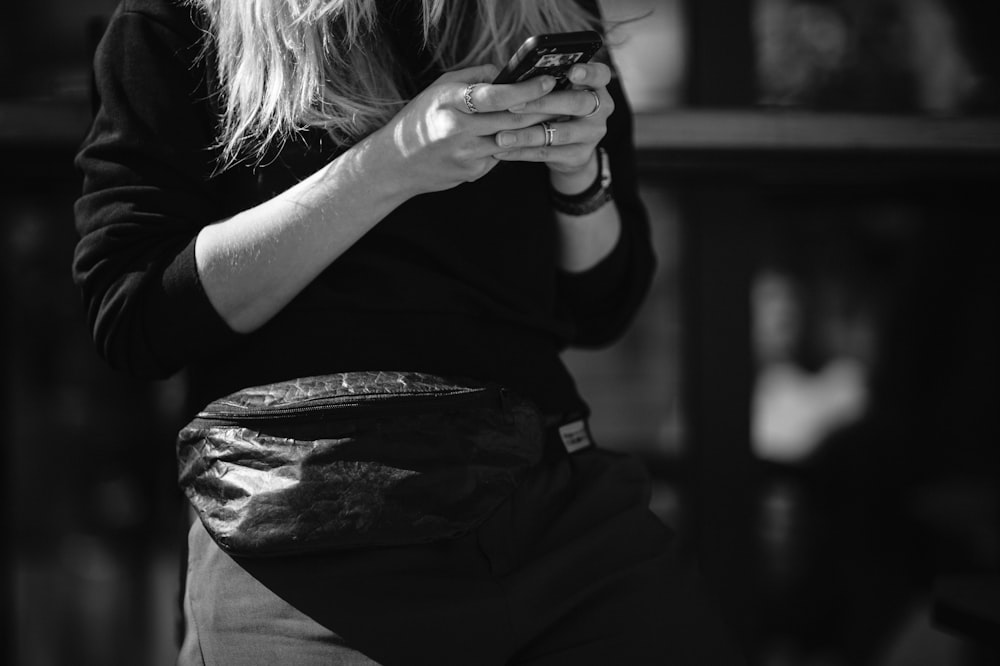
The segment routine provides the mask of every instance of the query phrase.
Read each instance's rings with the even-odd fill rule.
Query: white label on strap
[[[559,433],[566,450],[571,454],[589,447],[593,445],[590,436],[586,421],[584,420],[578,420],[564,425],[559,428]]]

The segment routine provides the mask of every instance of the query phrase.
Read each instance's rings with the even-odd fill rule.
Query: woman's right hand
[[[462,183],[477,180],[490,171],[499,162],[492,156],[498,151],[494,136],[498,131],[522,129],[538,123],[538,116],[511,113],[507,109],[542,98],[553,89],[556,80],[548,75],[513,84],[489,84],[500,71],[491,64],[445,73],[408,103],[387,125],[372,135],[364,150],[378,152],[384,166],[380,172],[406,190],[410,196],[449,189]],[[466,103],[467,90],[473,107]]]

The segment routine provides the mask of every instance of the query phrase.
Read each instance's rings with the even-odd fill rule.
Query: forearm
[[[195,253],[199,275],[211,303],[231,328],[239,332],[251,332],[267,322],[327,267],[410,195],[399,187],[399,180],[387,176],[384,161],[372,144],[378,138],[372,137],[351,149],[306,179],[266,202],[202,229],[197,238]]]
[[[416,194],[445,190],[482,177],[496,165],[494,136],[500,131],[523,129],[525,121],[520,115],[496,112],[537,99],[550,91],[555,82],[551,77],[540,77],[504,87],[475,102],[481,113],[470,113],[466,97],[474,84],[493,79],[498,71],[491,65],[447,72],[417,96],[387,124],[309,178],[267,202],[200,231],[196,247],[197,265],[206,293],[221,316],[235,331],[250,332],[263,325],[338,257],[395,208]]]

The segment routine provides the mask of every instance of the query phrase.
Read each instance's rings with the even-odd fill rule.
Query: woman
[[[492,86],[497,67],[529,34],[601,27],[595,3],[432,0],[385,3],[372,0],[125,0],[112,20],[94,61],[100,109],[78,158],[86,183],[76,210],[80,240],[74,264],[98,348],[113,366],[136,375],[160,378],[185,369],[194,407],[243,387],[284,379],[352,370],[399,369],[496,381],[534,400],[552,426],[546,459],[484,525],[464,537],[432,544],[263,560],[232,558],[220,550],[197,521],[191,528],[181,663],[382,663],[387,664],[730,663],[687,576],[676,562],[671,539],[646,508],[648,482],[633,460],[594,449],[580,426],[588,411],[558,353],[568,345],[602,345],[621,334],[646,292],[654,265],[645,213],[638,199],[627,107],[608,64],[575,65],[571,89],[555,91],[552,77]],[[568,423],[573,429],[568,453],[558,434]]]

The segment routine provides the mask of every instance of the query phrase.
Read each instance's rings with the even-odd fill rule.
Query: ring
[[[593,116],[601,109],[601,100],[599,94],[595,90],[591,89],[587,89],[587,92],[589,92],[593,95],[595,102],[595,106],[593,110],[589,113],[581,117],[588,118]]]
[[[478,113],[478,109],[476,107],[472,98],[472,93],[477,84],[469,84],[466,88],[464,94],[464,100],[467,107],[469,113],[473,114]]]
[[[540,125],[545,132],[545,136],[544,147],[552,146],[555,140],[556,130],[550,123],[546,122],[541,122]]]

